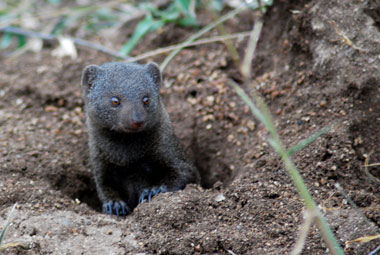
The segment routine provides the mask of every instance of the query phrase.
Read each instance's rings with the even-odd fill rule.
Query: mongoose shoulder
[[[159,95],[159,89],[161,85],[161,74],[158,66],[154,62],[143,65],[132,63],[110,62],[100,66],[92,65],[85,68],[82,75],[82,90],[85,106],[89,138],[90,161],[95,181],[98,196],[103,205],[103,211],[108,214],[127,215],[140,203],[146,200],[150,201],[151,197],[161,192],[182,190],[188,183],[195,183],[199,181],[199,174],[193,163],[186,158],[184,149],[174,133],[170,119]]]

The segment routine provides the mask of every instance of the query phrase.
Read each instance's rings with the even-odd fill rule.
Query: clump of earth
[[[375,1],[285,1],[276,1],[264,16],[264,25],[252,65],[252,83],[247,87],[223,44],[210,44],[184,49],[170,64],[163,75],[164,83],[161,93],[177,134],[188,150],[202,174],[202,185],[189,185],[182,192],[158,194],[150,203],[142,203],[127,217],[110,216],[102,214],[88,162],[87,135],[80,86],[81,72],[86,65],[113,61],[112,57],[90,50],[80,49],[78,59],[52,57],[49,47],[38,53],[28,53],[12,58],[1,57],[0,82],[0,226],[4,226],[10,209],[17,204],[2,244],[12,246],[2,251],[6,254],[289,254],[297,240],[303,217],[304,206],[278,156],[268,144],[266,128],[253,118],[248,108],[229,85],[228,80],[234,80],[248,92],[255,88],[269,106],[284,144],[289,147],[327,126],[329,130],[314,142],[292,157],[313,197],[329,223],[339,243],[348,254],[366,254],[374,250],[380,243],[379,239],[345,246],[346,242],[360,237],[378,235],[380,223],[379,166],[364,167],[366,160],[370,163],[380,162],[380,83],[379,79],[380,49],[380,4]],[[132,53],[137,54],[184,40],[195,31],[169,25],[159,33],[150,33]],[[301,254],[328,254],[328,249],[317,227],[312,225]],[[251,30],[255,19],[253,12],[247,11],[226,22],[226,30],[231,33]],[[233,41],[240,55],[244,56],[247,40]],[[149,60],[161,62],[164,57],[158,56]],[[115,40],[115,49],[123,42]],[[209,22],[206,16],[202,22]]]

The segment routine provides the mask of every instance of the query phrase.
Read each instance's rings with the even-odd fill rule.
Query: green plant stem
[[[341,247],[337,241],[331,229],[324,218],[308,190],[301,176],[289,155],[286,151],[282,144],[281,145],[282,149],[285,150],[281,153],[281,157],[283,161],[285,166],[289,173],[298,192],[303,199],[306,207],[308,210],[313,211],[316,216],[316,221],[328,246],[333,254],[343,255],[344,253]]]
[[[292,156],[300,150],[304,148],[319,137],[320,136],[326,132],[329,128],[330,127],[325,127],[323,128],[314,134],[307,138],[298,142],[297,144],[288,149],[288,152],[290,156]]]
[[[280,156],[298,192],[303,199],[307,210],[311,211],[316,217],[317,223],[328,246],[333,254],[344,255],[343,251],[334,236],[331,230],[318,208],[307,188],[301,176],[293,162],[288,152],[282,143],[279,135],[276,129],[268,108],[262,99],[253,93],[253,97],[257,104],[257,106],[253,103],[245,92],[234,81],[230,80],[229,82],[234,88],[238,94],[251,109],[252,113],[264,124],[271,136],[270,143],[275,150]]]
[[[295,185],[298,192],[303,199],[306,207],[308,209],[314,209],[318,206],[315,203],[306,186],[304,183],[303,179],[299,173],[291,159],[282,144],[280,144],[282,151],[280,155],[283,162],[291,177],[293,182]]]
[[[239,7],[224,15],[217,20],[206,26],[196,33],[191,36],[187,39],[181,44],[180,45],[181,47],[173,51],[168,55],[160,66],[161,72],[165,72],[164,71],[171,60],[185,47],[201,36],[206,33],[220,24],[233,17],[244,10],[246,8],[242,5],[243,6]]]
[[[260,96],[256,95],[254,91],[252,94],[253,98],[256,101],[257,107],[244,91],[234,82],[230,80],[231,85],[233,86],[238,94],[251,109],[252,113],[264,124],[271,136],[269,140],[271,145],[280,156],[298,192],[303,199],[307,210],[315,215],[317,224],[322,233],[322,235],[328,246],[332,254],[344,255],[344,253],[336,239],[332,231],[326,222],[306,186],[302,177],[291,159],[290,151],[285,148],[276,129],[268,107]],[[251,64],[257,44],[263,25],[261,17],[259,17],[254,26],[248,44],[245,58],[243,63],[241,66],[241,72],[245,79],[245,83],[246,85],[250,84],[251,74]],[[297,146],[297,150],[303,146]]]
[[[337,254],[342,255],[344,254],[333,233],[320,212],[316,204],[308,190],[301,176],[293,162],[288,152],[282,143],[279,135],[275,128],[268,108],[261,98],[254,94],[254,98],[257,103],[257,107],[263,114],[269,126],[266,126],[270,134],[272,139],[271,144],[280,156],[298,192],[303,199],[305,204],[306,208],[311,211],[316,215],[316,219],[317,223],[328,246],[333,254]]]

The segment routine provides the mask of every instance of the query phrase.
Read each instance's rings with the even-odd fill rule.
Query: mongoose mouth
[[[121,132],[128,133],[135,133],[139,132],[143,130],[143,126],[139,127],[123,127],[119,129]]]
[[[115,128],[118,132],[127,133],[136,133],[142,131],[145,127],[146,126],[144,122],[141,121],[136,123],[135,121],[127,122],[122,122],[120,121],[115,127]]]

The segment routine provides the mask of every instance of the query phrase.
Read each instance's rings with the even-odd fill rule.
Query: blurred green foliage
[[[169,23],[174,23],[183,26],[194,26],[192,27],[199,26],[193,9],[192,11],[191,0],[175,0],[169,4],[167,8],[161,10],[151,4],[141,4],[140,8],[147,11],[147,13],[144,19],[140,21],[136,27],[134,32],[128,42],[125,43],[120,51],[123,55],[128,55],[138,42],[150,31],[155,31]]]
[[[102,1],[81,5],[76,1],[48,0],[4,0],[0,2],[0,30],[10,26],[15,27],[19,27],[26,30],[34,29],[35,32],[42,32],[46,34],[56,36],[70,34],[73,38],[77,33],[82,37],[86,34],[97,34],[100,30],[115,27],[120,27],[125,21],[127,17],[135,15],[136,12],[141,11],[145,12],[144,16],[137,24],[132,35],[122,46],[119,53],[125,56],[129,55],[139,41],[149,32],[156,31],[168,24],[173,23],[180,26],[198,27],[199,25],[196,14],[196,10],[203,8],[219,13],[228,5],[233,8],[238,8],[230,5],[230,2],[222,0],[210,0],[206,1],[194,0],[172,0],[163,6],[157,7],[152,0],[138,4],[140,1],[131,2],[126,0]],[[16,34],[9,32],[3,30],[0,39],[0,49],[5,49],[11,46],[17,49],[23,48],[26,44],[29,35]],[[261,1],[261,6],[268,6],[272,4],[272,0],[250,1],[233,1],[240,6],[242,5],[253,9],[257,9]]]
[[[36,29],[52,35],[61,35],[69,32],[82,30],[93,35],[102,29],[115,27],[121,25],[127,16],[132,15],[137,9],[146,12],[145,16],[137,25],[133,34],[123,46],[120,52],[125,55],[128,55],[138,42],[150,31],[155,31],[169,23],[175,23],[182,26],[199,26],[195,14],[195,8],[194,4],[198,1],[186,0],[175,0],[170,2],[163,8],[158,8],[152,3],[146,2],[128,9],[126,6],[132,7],[132,5],[126,1],[116,1],[108,2],[106,1],[95,4],[79,5],[70,6],[66,2],[59,0],[10,1],[6,0],[0,3],[0,29],[10,26],[23,28],[23,24],[30,23]],[[0,49],[6,49],[12,45],[12,41],[17,40],[16,48],[20,49],[26,45],[27,37],[23,35],[17,35],[10,32],[3,32],[1,36],[0,45]],[[46,13],[44,7],[50,7],[51,13]]]

